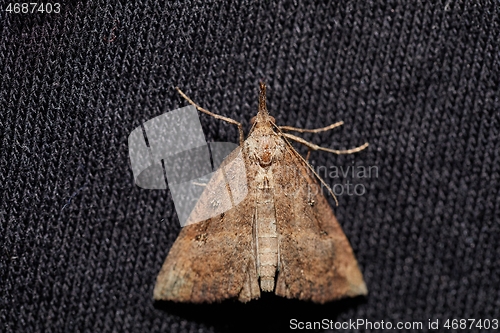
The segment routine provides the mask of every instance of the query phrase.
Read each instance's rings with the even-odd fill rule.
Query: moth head
[[[272,116],[267,115],[267,119],[259,119],[257,114],[257,116],[252,117],[250,121],[253,126],[255,124],[258,128],[258,125],[269,124],[270,126],[269,122],[273,123],[274,125],[275,121],[275,118]]]

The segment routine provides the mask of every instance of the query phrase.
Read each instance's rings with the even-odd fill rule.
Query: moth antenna
[[[336,206],[338,206],[338,202],[337,198],[331,189],[326,183],[315,171],[311,166],[295,149],[288,140],[284,134],[278,126],[273,123],[272,125],[281,133],[284,140],[294,153],[298,156],[299,156],[303,163],[307,164],[306,165],[313,173],[318,179],[328,190],[334,199],[336,204]]]
[[[215,114],[203,108],[190,99],[187,95],[182,92],[179,87],[175,87],[175,88],[180,95],[187,101],[197,109],[201,112],[202,112],[215,118],[216,119],[222,120],[227,122],[238,126],[240,146],[243,146],[244,138],[243,128],[242,124],[233,119]]]
[[[344,124],[344,122],[343,121],[339,121],[328,126],[322,128],[312,129],[308,129],[298,128],[290,126],[279,126],[282,131],[295,131],[301,133],[319,133],[321,132],[330,130],[340,126]]]

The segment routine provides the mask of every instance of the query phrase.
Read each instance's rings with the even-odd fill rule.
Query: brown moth
[[[215,203],[228,199],[219,197],[215,188],[225,188],[234,195],[245,185],[248,192],[242,201],[225,212],[197,223],[189,224],[183,228],[168,255],[158,276],[154,290],[154,299],[198,303],[205,302],[209,303],[231,298],[246,302],[260,297],[261,292],[272,292],[280,296],[322,303],[343,298],[367,294],[367,289],[351,247],[321,190],[317,179],[324,183],[301,155],[297,153],[290,143],[289,139],[305,144],[312,150],[324,150],[339,154],[356,152],[365,148],[367,144],[351,150],[337,151],[319,147],[283,131],[316,132],[331,129],[343,123],[337,123],[321,129],[309,130],[276,126],[274,118],[267,111],[265,100],[265,85],[261,82],[258,114],[252,119],[253,125],[247,139],[243,141],[242,126],[234,120],[215,115],[197,105],[179,91],[186,99],[201,111],[237,125],[240,131],[240,147],[230,154],[207,185],[191,215],[211,209]],[[234,179],[240,171],[234,166],[237,159],[242,159],[246,170],[246,183],[228,188],[226,179]]]

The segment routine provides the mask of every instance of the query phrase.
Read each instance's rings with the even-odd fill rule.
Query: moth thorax
[[[284,148],[276,135],[263,135],[253,138],[249,141],[249,146],[251,154],[250,155],[258,162],[261,167],[266,167],[270,165],[274,162],[282,158]]]

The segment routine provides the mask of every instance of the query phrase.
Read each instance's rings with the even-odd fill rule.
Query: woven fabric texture
[[[0,15],[0,332],[276,332],[290,330],[290,320],[347,322],[363,319],[375,322],[421,322],[425,333],[429,321],[439,320],[441,332],[447,319],[500,319],[500,3],[496,1],[243,1],[116,1],[70,1],[60,4],[60,13],[17,13],[5,11],[10,2],[2,1]],[[369,148],[357,154],[339,156],[323,152],[313,152],[310,159],[329,185],[335,185],[340,205],[333,210],[352,245],[369,289],[369,296],[320,305],[263,294],[262,299],[245,304],[230,301],[212,305],[154,303],[152,297],[156,276],[180,229],[169,190],[145,190],[134,185],[126,144],[131,131],[150,119],[187,104],[173,88],[177,85],[196,102],[214,112],[241,121],[247,132],[258,105],[258,82],[263,79],[268,87],[268,108],[278,124],[313,129],[343,120],[345,125],[330,132],[300,136],[325,148],[348,149],[369,142]],[[238,141],[236,127],[199,114],[207,141]],[[370,175],[362,177],[349,171],[372,167]],[[348,327],[339,331],[366,331],[366,327]],[[485,328],[473,327],[463,331],[482,332]],[[297,145],[300,154],[308,151]]]

